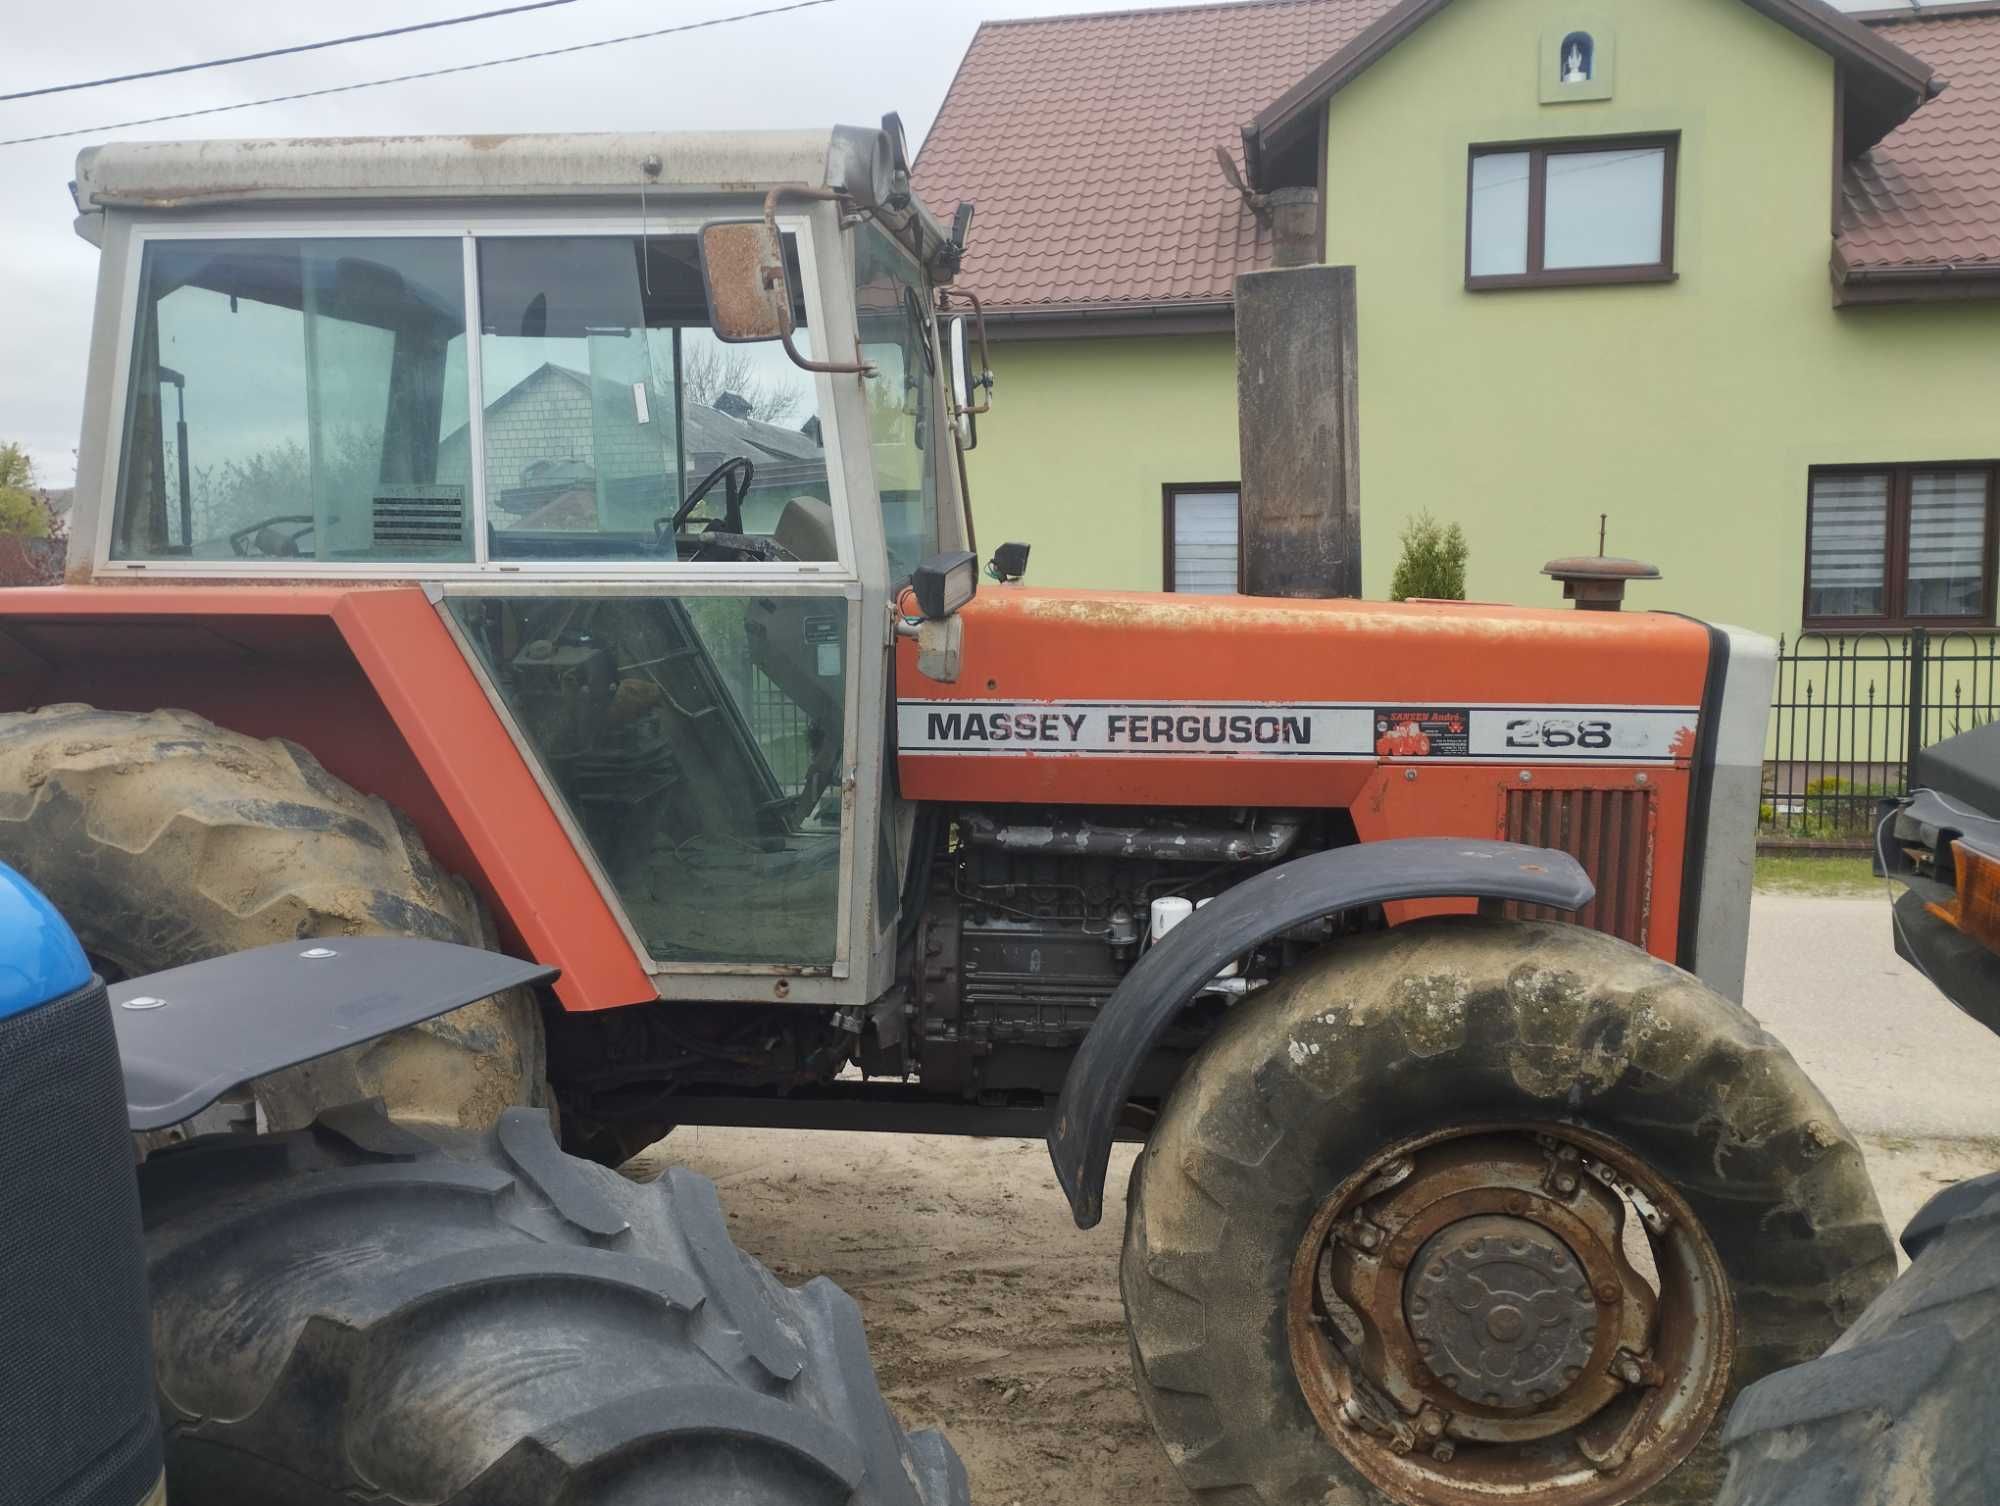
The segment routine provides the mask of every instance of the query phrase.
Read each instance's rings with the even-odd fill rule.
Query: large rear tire
[[[306,749],[285,740],[248,738],[186,711],[113,712],[69,703],[0,716],[0,855],[52,899],[102,968],[130,977],[286,939],[388,932],[471,945],[491,945],[491,924],[469,885],[439,868],[410,823],[390,806],[332,777]],[[545,1057],[538,1005],[529,990],[512,990],[420,1026],[260,1081],[256,1093],[273,1128],[299,1128],[324,1106],[380,1096],[401,1117],[469,1127],[490,1124],[509,1104],[545,1102]]]
[[[962,1506],[970,1499],[958,1459],[936,1433],[905,1436],[879,1395],[855,1304],[824,1278],[791,1291],[733,1246],[711,1182],[679,1168],[644,1186],[560,1153],[541,1111],[514,1108],[483,1134],[399,1125],[369,1103],[326,1112],[308,1129],[276,1137],[211,1136],[155,1154],[140,1171],[171,1497],[216,1506],[350,1506],[355,1500],[449,1506],[648,1506],[658,1501],[751,1506]]]
[[[2000,1175],[1987,1175],[1944,1190],[1928,1201],[1901,1238],[1914,1263],[1869,1308],[1825,1356],[1766,1378],[1743,1392],[1724,1432],[1731,1470],[1717,1506],[1988,1506],[2000,1498],[2000,1413],[1993,1379],[2000,1370]]]
[[[1631,946],[1577,927],[1464,919],[1420,923],[1339,946],[1239,1006],[1185,1072],[1134,1169],[1121,1274],[1141,1403],[1185,1481],[1203,1501],[1284,1506],[1451,1502],[1525,1492],[1543,1503],[1709,1502],[1722,1475],[1712,1425],[1738,1386],[1822,1349],[1893,1274],[1892,1250],[1857,1146],[1787,1053],[1741,1009]],[[1645,1259],[1655,1262],[1652,1298],[1636,1290]]]

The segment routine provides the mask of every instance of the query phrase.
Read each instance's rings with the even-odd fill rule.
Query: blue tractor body
[[[41,894],[12,870],[0,865],[0,1328],[7,1356],[0,1370],[0,1501],[31,1506],[130,1506],[162,1498],[162,1452],[150,1350],[150,1321],[133,1150],[118,1046],[107,993],[70,929]]]

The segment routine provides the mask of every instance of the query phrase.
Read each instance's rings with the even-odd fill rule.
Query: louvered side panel
[[[1579,860],[1598,890],[1594,902],[1574,917],[1577,923],[1611,934],[1642,948],[1648,946],[1654,854],[1653,793],[1646,790],[1557,789],[1536,788],[1508,790],[1502,834],[1506,840],[1564,851]],[[1519,918],[1568,919],[1564,914],[1539,907],[1508,905],[1505,913]]]

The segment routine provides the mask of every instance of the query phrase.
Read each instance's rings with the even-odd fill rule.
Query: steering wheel
[[[253,523],[229,534],[229,545],[236,557],[251,558],[253,543],[259,556],[288,558],[299,556],[299,541],[315,530],[315,519],[310,515],[276,515]],[[279,531],[284,525],[300,525],[287,534]]]
[[[719,480],[725,483],[725,504],[724,531],[739,534],[743,532],[741,512],[741,504],[750,489],[755,471],[753,462],[747,457],[737,456],[723,462],[705,476],[687,496],[670,520],[670,528],[658,530],[678,535],[687,519]]]

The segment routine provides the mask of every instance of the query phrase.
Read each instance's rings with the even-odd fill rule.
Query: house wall
[[[1795,635],[1802,608],[1807,472],[1815,464],[1991,460],[2000,454],[2000,302],[1834,309],[1830,281],[1834,83],[1832,60],[1736,0],[1510,0],[1452,5],[1333,99],[1328,115],[1328,260],[1358,267],[1365,590],[1385,595],[1405,521],[1420,509],[1465,526],[1473,546],[1468,590],[1476,597],[1537,603],[1558,599],[1539,567],[1553,556],[1595,552],[1599,513],[1608,513],[1608,551],[1659,563],[1666,579],[1633,588],[1630,601]],[[1162,483],[1232,480],[1238,475],[1232,341],[1221,334],[997,343],[998,394],[968,467],[982,543],[1020,537],[1035,545],[1031,578],[1045,584],[1159,588]],[[1470,294],[1463,286],[1467,150],[1474,143],[1673,130],[1681,133],[1674,284]],[[1538,80],[1543,34],[1582,27],[1615,37],[1615,89],[1609,101],[1542,106]]]
[[[1012,538],[1032,544],[1030,580],[1042,585],[1157,590],[1163,585],[1163,485],[1235,481],[1238,474],[1234,344],[1230,334],[1211,334],[997,342],[990,347],[997,388],[994,409],[979,420],[979,445],[967,458],[973,515],[983,551]]]
[[[1468,587],[1477,596],[1536,600],[1538,567],[1552,556],[1595,552],[1599,513],[1609,513],[1609,552],[1658,562],[1665,582],[1633,588],[1633,602],[1735,621],[1770,633],[1797,632],[1802,601],[1807,470],[1812,464],[1987,459],[2000,453],[2000,304],[1937,304],[1834,310],[1828,277],[1834,92],[1832,60],[1735,0],[1512,0],[1449,7],[1331,101],[1328,142],[1328,260],[1357,265],[1360,305],[1361,456],[1367,589],[1386,587],[1401,520],[1421,507],[1467,527],[1473,553]],[[1677,282],[1665,285],[1469,293],[1464,288],[1467,148],[1474,143],[1666,130],[1681,131]],[[1547,31],[1581,27],[1615,34],[1615,96],[1601,103],[1539,104],[1539,44]]]

